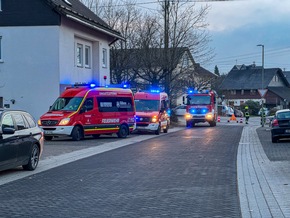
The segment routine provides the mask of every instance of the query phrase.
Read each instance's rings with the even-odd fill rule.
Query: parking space
[[[290,161],[290,138],[288,139],[283,139],[281,140],[277,143],[272,143],[271,138],[271,132],[269,127],[261,127],[257,129],[257,132],[261,143],[266,154],[270,161]]]

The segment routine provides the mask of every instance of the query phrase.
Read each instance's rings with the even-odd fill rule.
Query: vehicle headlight
[[[60,125],[67,125],[69,123],[70,119],[71,118],[65,118],[61,120],[59,124]]]
[[[153,116],[152,118],[152,122],[154,122],[154,123],[158,121],[158,120],[157,116]]]
[[[207,118],[205,119],[213,119],[213,114],[209,113],[207,113],[205,117]]]
[[[192,117],[192,115],[188,113],[185,114],[185,119],[191,119]]]

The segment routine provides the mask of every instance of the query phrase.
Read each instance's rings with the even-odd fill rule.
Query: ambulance
[[[153,132],[158,136],[163,129],[163,133],[167,133],[170,125],[170,117],[168,113],[168,109],[169,103],[168,96],[165,92],[161,92],[158,90],[153,90],[137,92],[134,95],[136,110],[136,132]]]
[[[52,140],[54,137],[69,136],[75,141],[81,140],[86,136],[92,136],[96,138],[103,134],[116,134],[120,138],[125,138],[136,128],[135,117],[135,108],[133,94],[131,89],[99,87],[95,87],[92,83],[91,85],[83,84],[78,84],[67,88],[56,100],[47,113],[43,114],[38,121],[39,126],[43,129],[45,140]]]

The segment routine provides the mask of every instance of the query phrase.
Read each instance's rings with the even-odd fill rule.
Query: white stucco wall
[[[107,76],[107,80],[106,82],[110,81],[109,64],[109,42],[104,34],[96,32],[89,28],[83,26],[68,19],[63,19],[62,21],[60,35],[60,84],[73,84],[77,82],[83,82],[87,83],[94,82],[100,85],[104,85],[104,76]],[[81,67],[77,67],[76,62],[76,44],[79,43],[91,46],[92,50],[91,68]],[[103,47],[107,49],[107,67],[102,67],[102,51]]]
[[[0,63],[0,97],[3,97],[3,104],[9,104],[11,109],[22,109],[29,112],[37,119],[48,110],[48,108],[59,94],[59,26],[38,27],[1,27],[0,32],[0,36],[2,36],[2,52],[3,62]],[[10,103],[12,99],[16,100],[14,104]]]
[[[272,79],[268,86],[275,87],[280,87],[285,86],[285,85],[282,80],[277,73],[276,73],[274,77]]]
[[[46,112],[63,90],[66,85],[73,84],[77,82],[95,82],[99,85],[105,85],[104,75],[107,77],[106,84],[110,82],[109,63],[109,41],[105,34],[100,32],[95,31],[70,20],[63,19],[61,26],[11,27],[1,27],[0,32],[2,48],[2,61],[0,61],[0,98],[3,97],[3,105],[9,105],[11,109],[22,109],[29,112],[37,119]],[[80,68],[76,66],[75,46],[78,41],[92,47],[91,68]],[[102,67],[102,49],[107,48],[107,67]],[[10,100],[15,100],[14,105]]]

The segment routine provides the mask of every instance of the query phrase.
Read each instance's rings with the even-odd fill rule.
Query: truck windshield
[[[71,98],[58,98],[52,106],[51,105],[50,111],[66,110],[67,111],[76,111],[79,107],[83,99],[82,97],[73,97]]]
[[[210,96],[204,96],[197,95],[193,96],[189,96],[188,97],[187,96],[188,100],[189,105],[195,105],[206,104],[206,105],[210,104]]]
[[[159,100],[135,100],[136,111],[138,112],[151,111],[159,111]]]

